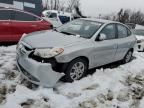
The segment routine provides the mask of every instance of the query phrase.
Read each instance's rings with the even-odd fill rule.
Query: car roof
[[[94,21],[104,23],[118,23],[123,24],[121,23],[116,21],[106,20],[102,19],[90,18],[79,18],[82,19],[92,21]]]
[[[105,24],[113,23],[120,24],[126,27],[130,30],[130,28],[125,24],[121,23],[117,21],[107,20],[103,19],[91,18],[79,18],[81,19],[91,21],[99,22]]]
[[[59,15],[70,16],[73,14],[68,12],[63,11],[53,10],[45,10],[42,12],[49,12],[59,14]]]
[[[12,10],[22,12],[30,14],[34,16],[38,17],[40,17],[32,13],[27,11],[14,8],[0,8],[0,10]]]

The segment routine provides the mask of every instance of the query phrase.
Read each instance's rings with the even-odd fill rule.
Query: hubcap
[[[130,61],[131,59],[132,53],[133,52],[129,51],[126,57],[126,63]]]
[[[70,73],[70,77],[74,80],[77,80],[82,77],[85,70],[85,66],[84,63],[80,62],[76,62],[78,63],[75,63],[71,69]]]

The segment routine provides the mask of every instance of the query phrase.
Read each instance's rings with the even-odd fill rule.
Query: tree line
[[[137,24],[144,25],[144,13],[139,10],[137,11],[133,11],[129,9],[120,9],[120,11],[114,15],[115,14],[111,14],[101,17],[104,19],[118,21],[122,23],[132,23]]]
[[[44,4],[45,9],[52,10],[57,10],[69,12],[72,12],[75,7],[78,7],[79,9],[80,5],[80,0],[44,0],[45,3]]]
[[[74,11],[77,16],[78,14],[78,17],[85,17],[82,13],[80,9],[80,0],[44,0],[45,4],[44,2],[44,8],[45,6],[44,10],[57,10],[61,11],[70,12],[72,13]]]
[[[144,13],[139,10],[138,11],[134,11],[129,9],[120,9],[117,13],[113,13],[108,15],[103,16],[99,15],[99,18],[110,20],[118,21],[122,23],[132,23],[137,24],[144,25]],[[75,11],[75,13],[81,17],[87,17],[83,15],[80,9],[80,0],[44,0],[45,2],[45,9],[52,10],[56,10],[68,12],[72,12]]]

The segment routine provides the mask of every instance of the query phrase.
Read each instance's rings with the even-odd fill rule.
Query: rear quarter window
[[[55,13],[51,13],[49,16],[49,18],[57,18],[57,14]]]

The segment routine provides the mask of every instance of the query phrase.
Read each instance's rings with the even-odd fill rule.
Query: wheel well
[[[89,59],[88,58],[84,56],[79,56],[81,57],[78,57],[74,59],[73,60],[77,59],[78,58],[80,58],[86,61],[89,69]]]
[[[55,71],[62,72],[64,72],[67,68],[67,67],[71,61],[75,60],[76,59],[80,58],[86,61],[89,69],[89,59],[87,57],[83,56],[79,56],[79,57],[73,59],[69,62],[65,63],[58,63],[55,68]]]

